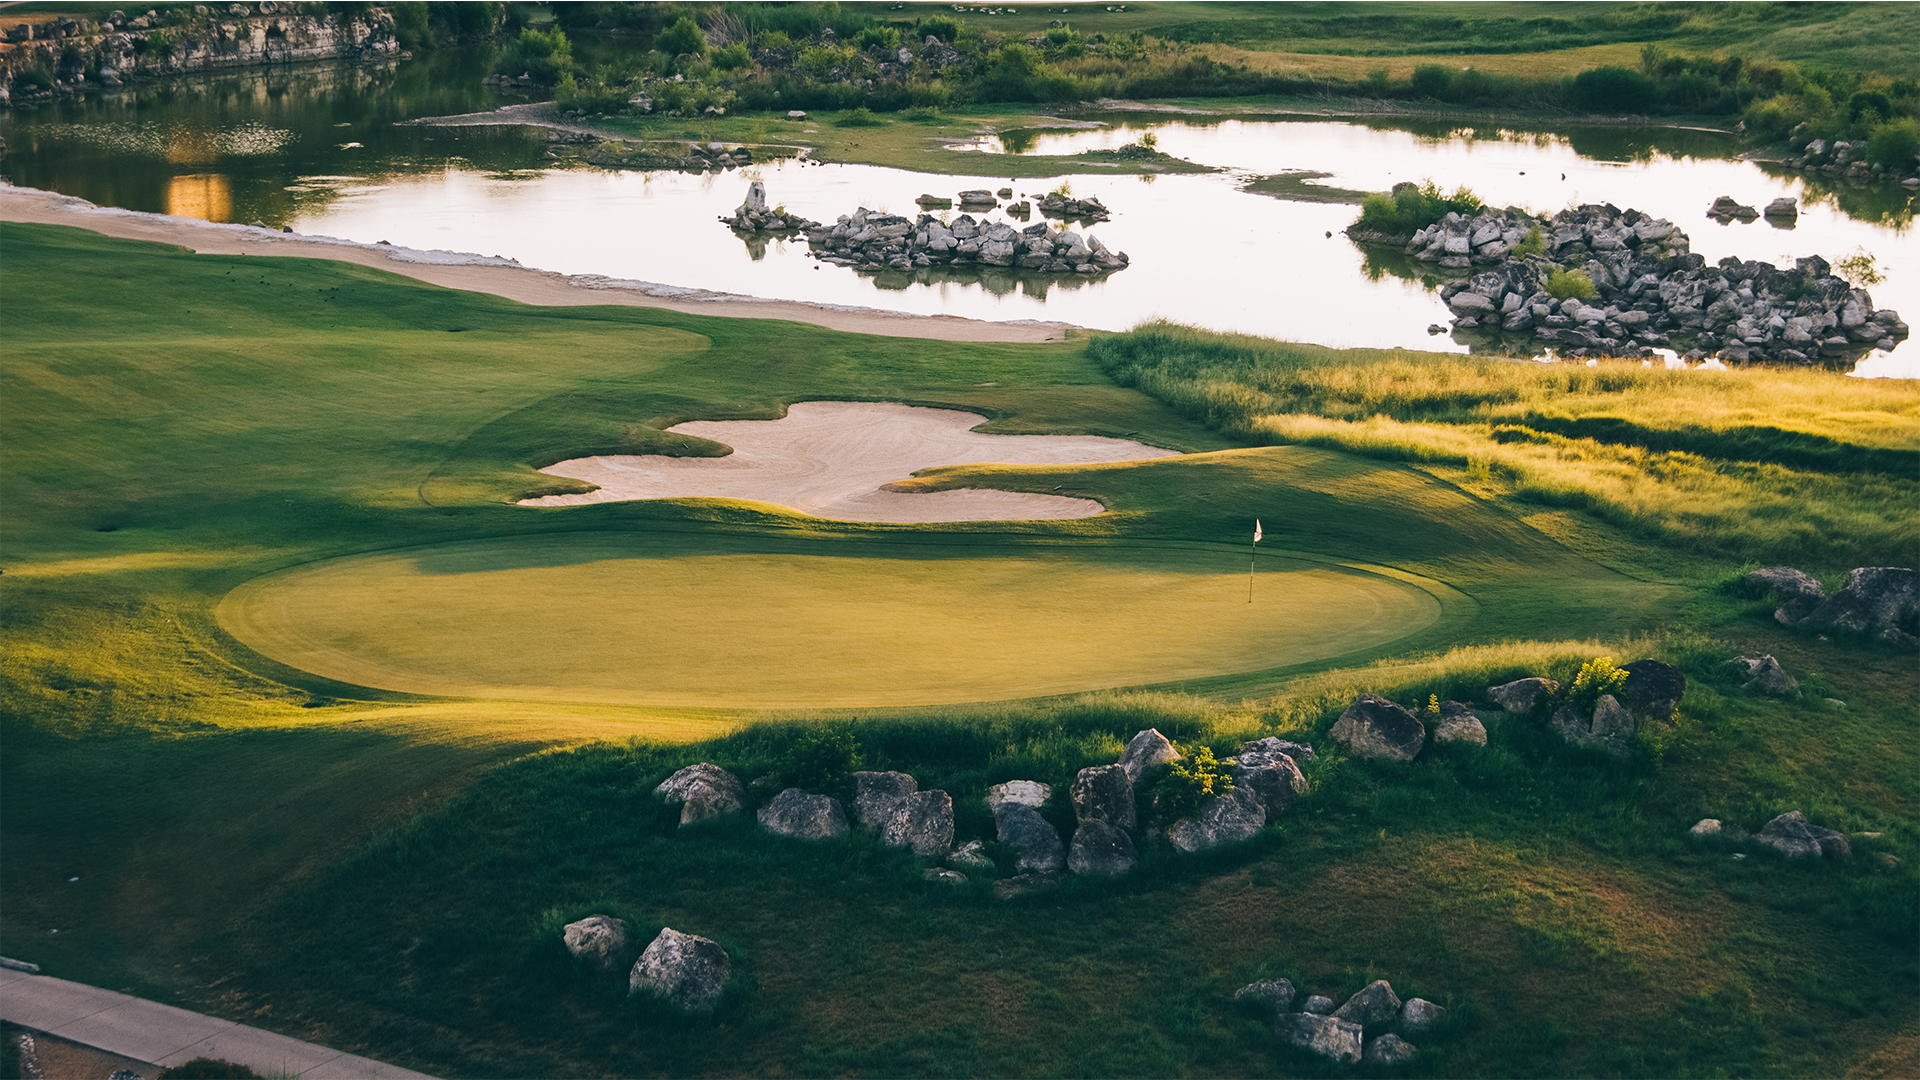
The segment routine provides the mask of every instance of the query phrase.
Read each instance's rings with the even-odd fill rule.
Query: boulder
[[[1757,842],[1775,849],[1790,858],[1832,857],[1842,858],[1851,856],[1850,842],[1844,834],[1809,823],[1800,810],[1793,810],[1774,818],[1753,837]]]
[[[842,836],[848,832],[848,821],[839,800],[827,796],[810,794],[798,788],[787,788],[758,813],[758,821],[765,829],[776,834],[800,839],[813,840]]]
[[[1276,756],[1287,756],[1296,762],[1313,761],[1316,757],[1315,751],[1308,745],[1283,740],[1270,736],[1242,744],[1236,756],[1240,763],[1251,766],[1262,764]]]
[[[628,946],[629,934],[628,925],[624,920],[602,915],[593,915],[563,927],[563,941],[570,954],[604,971],[613,971],[619,966]]]
[[[1236,787],[1235,791],[1208,799],[1194,816],[1176,821],[1167,831],[1168,839],[1181,852],[1192,853],[1251,838],[1266,824],[1266,815],[1258,793]]]
[[[1601,695],[1591,717],[1584,717],[1571,705],[1559,707],[1552,717],[1552,727],[1567,743],[1592,749],[1599,749],[1621,758],[1630,757],[1636,725],[1633,715],[1612,695]]]
[[[929,858],[945,855],[951,849],[954,831],[953,803],[947,792],[938,789],[910,794],[899,802],[879,832],[878,841],[882,846],[910,848],[916,855]]]
[[[1331,1015],[1336,1019],[1349,1022],[1363,1027],[1382,1024],[1398,1018],[1403,1003],[1386,980],[1376,980],[1352,996]]]
[[[1056,829],[1029,804],[1007,801],[993,808],[998,839],[1016,855],[1016,869],[1019,874],[1051,874],[1059,872],[1065,863],[1064,847]]]
[[[1335,1004],[1332,999],[1323,995],[1311,995],[1303,1005],[1302,1012],[1319,1015],[1329,1014],[1333,1011]]]
[[[686,1013],[710,1013],[720,1001],[730,972],[730,960],[724,949],[709,939],[664,928],[642,954],[630,973],[630,996],[643,994],[664,1000]]]
[[[1742,581],[1787,598],[1806,596],[1824,599],[1824,590],[1819,581],[1799,570],[1791,567],[1779,566],[1752,571],[1742,577]]]
[[[1070,791],[1077,821],[1083,825],[1088,822],[1103,822],[1124,830],[1134,828],[1136,821],[1136,810],[1132,781],[1123,767],[1117,764],[1080,769]]]
[[[1178,760],[1182,757],[1170,741],[1155,729],[1147,729],[1137,733],[1127,744],[1118,762],[1132,783],[1138,784],[1146,771],[1158,765]]]
[[[1012,802],[1035,808],[1041,807],[1051,796],[1051,785],[1025,780],[1014,780],[990,787],[987,792],[986,800],[990,808],[996,811],[1003,803]]]
[[[655,794],[670,803],[677,802],[682,804],[680,824],[684,825],[713,817],[742,811],[745,807],[744,790],[739,780],[730,773],[714,764],[703,762],[678,770],[656,787]]]
[[[860,771],[852,774],[856,791],[854,801],[855,818],[861,827],[876,831],[886,825],[901,802],[918,791],[917,782],[911,775],[897,772]]]
[[[1721,819],[1703,818],[1692,826],[1689,830],[1690,835],[1697,837],[1716,835],[1722,832],[1723,824]]]
[[[1796,219],[1798,215],[1797,202],[1794,197],[1780,197],[1771,201],[1762,211],[1763,216],[1769,219]]]
[[[1331,737],[1347,744],[1355,754],[1362,757],[1410,762],[1417,757],[1424,745],[1426,732],[1423,724],[1413,713],[1390,701],[1372,694],[1362,694],[1342,715],[1329,732]]]
[[[1800,625],[1870,634],[1898,644],[1911,644],[1914,636],[1902,627],[1903,623],[1911,625],[1920,614],[1920,577],[1912,569],[1892,567],[1862,567],[1850,571],[1843,588],[1808,614]]]
[[[1282,1014],[1276,1021],[1276,1033],[1281,1040],[1293,1046],[1316,1053],[1345,1064],[1358,1063],[1362,1057],[1362,1030],[1359,1025],[1325,1016],[1302,1012]]]
[[[1444,1017],[1446,1010],[1434,1003],[1422,998],[1414,998],[1404,1001],[1401,1012],[1401,1031],[1406,1034],[1420,1034],[1425,1032]]]
[[[1229,765],[1228,772],[1236,790],[1250,791],[1258,800],[1268,822],[1291,809],[1298,790],[1305,786],[1305,782],[1291,758],[1281,755],[1276,759],[1255,767],[1238,764]]]
[[[1651,659],[1643,659],[1625,665],[1620,669],[1628,673],[1628,678],[1620,688],[1619,699],[1637,719],[1664,724],[1670,723],[1678,703],[1685,692],[1686,676],[1675,666]]]
[[[749,185],[748,192],[742,206],[746,210],[750,212],[764,212],[769,210],[764,182],[760,180],[752,180]]]
[[[975,839],[963,845],[952,852],[946,860],[949,865],[964,870],[981,871],[991,873],[996,869],[994,862],[985,855],[982,842]]]
[[[1456,743],[1465,743],[1482,746],[1487,745],[1487,733],[1483,723],[1478,716],[1469,711],[1463,715],[1443,716],[1434,733],[1435,742]]]
[[[1271,1011],[1276,1017],[1289,1011],[1297,991],[1288,979],[1274,979],[1254,982],[1242,987],[1234,993],[1233,1000],[1237,1003],[1251,1003]]]
[[[1740,657],[1729,664],[1742,670],[1746,678],[1742,688],[1774,696],[1783,696],[1794,693],[1797,689],[1797,682],[1783,670],[1776,659],[1769,654],[1752,657]]]
[[[1110,877],[1122,876],[1132,871],[1137,863],[1137,856],[1132,840],[1126,831],[1105,821],[1089,820],[1081,822],[1076,830],[1067,857],[1067,867],[1073,873],[1087,876]]]
[[[1399,1064],[1412,1058],[1416,1052],[1416,1048],[1390,1032],[1368,1041],[1363,1052],[1363,1060],[1370,1064],[1381,1066],[1389,1066]]]
[[[1486,691],[1488,699],[1501,706],[1509,713],[1526,714],[1552,698],[1559,690],[1559,684],[1551,679],[1532,677],[1490,687]]]

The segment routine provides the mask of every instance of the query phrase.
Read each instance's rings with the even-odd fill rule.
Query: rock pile
[[[1896,645],[1911,646],[1920,642],[1920,577],[1912,568],[1864,567],[1851,570],[1841,591],[1827,598],[1819,581],[1791,567],[1775,567],[1751,572],[1743,579],[1754,587],[1785,600],[1775,613],[1775,620],[1786,626],[1824,631],[1838,630],[1873,637]]]
[[[1042,197],[1037,207],[1043,216],[1065,220],[1092,223],[1110,220],[1111,213],[1097,197],[1090,196],[1085,199],[1075,199],[1055,191]]]
[[[1056,233],[1042,222],[1018,230],[1003,222],[984,223],[965,213],[949,224],[925,213],[915,220],[862,208],[830,225],[810,224],[805,230],[813,256],[824,262],[857,268],[906,270],[941,265],[974,265],[1018,268],[1038,273],[1100,275],[1126,268],[1129,256],[1108,250],[1098,238],[1067,231]]]
[[[731,216],[718,219],[738,233],[789,232],[821,228],[821,223],[768,206],[764,182],[755,180],[750,183],[747,197]]]
[[[1285,1043],[1350,1065],[1364,1061],[1381,1065],[1397,1064],[1412,1057],[1417,1049],[1401,1037],[1428,1034],[1446,1011],[1440,1006],[1419,997],[1402,1002],[1385,979],[1374,981],[1336,1009],[1331,998],[1317,995],[1308,998],[1300,1011],[1290,1011],[1296,992],[1289,979],[1277,979],[1251,983],[1235,993],[1234,1000],[1271,1013],[1276,1035]]]
[[[1454,315],[1454,330],[1494,340],[1506,335],[1559,347],[1568,356],[1645,357],[1655,348],[1691,349],[1696,359],[1713,353],[1738,362],[1761,360],[1805,365],[1852,360],[1874,348],[1891,349],[1911,332],[1895,310],[1874,308],[1870,294],[1833,275],[1828,262],[1818,257],[1798,259],[1791,269],[1729,257],[1711,267],[1690,252],[1688,236],[1669,221],[1607,205],[1583,205],[1541,220],[1514,209],[1467,216],[1455,213],[1407,238],[1404,249],[1412,258],[1458,272],[1481,268],[1470,279],[1450,281],[1439,290]],[[1591,280],[1592,296],[1557,298],[1547,288],[1554,273],[1577,270]],[[1399,240],[1355,229],[1348,233],[1366,243]],[[1537,246],[1527,240],[1538,229]]]
[[[1910,189],[1920,188],[1920,167],[1910,163],[1903,177],[1899,171],[1891,172],[1881,165],[1868,162],[1865,158],[1866,141],[1824,140],[1812,138],[1807,124],[1801,123],[1789,132],[1788,143],[1797,153],[1783,162],[1787,169],[1844,178],[1861,182],[1898,179],[1900,184]]]

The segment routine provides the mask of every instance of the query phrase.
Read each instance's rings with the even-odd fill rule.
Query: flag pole
[[[1249,589],[1248,603],[1253,604],[1253,597],[1255,562],[1257,558],[1257,545],[1262,537],[1260,522],[1256,519],[1256,527],[1252,546],[1250,550]]]

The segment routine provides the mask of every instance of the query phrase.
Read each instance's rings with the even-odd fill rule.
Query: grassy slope
[[[1044,491],[1070,478],[1120,511],[1111,517],[1046,526],[840,529],[734,508],[595,507],[530,516],[498,501],[544,481],[528,466],[579,453],[669,446],[658,428],[724,401],[746,416],[816,393],[969,404],[1000,416],[995,429],[1096,431],[1204,451],[1227,441],[1104,379],[1076,345],[1010,348],[859,339],[798,326],[620,311],[540,311],[325,264],[188,257],[57,229],[7,227],[6,486],[4,753],[0,758],[5,950],[79,979],[142,992],[451,1074],[771,1072],[1314,1073],[1223,1000],[1241,980],[1277,972],[1332,994],[1379,975],[1453,1006],[1461,1026],[1420,1071],[1469,1074],[1897,1071],[1916,1038],[1911,957],[1912,871],[1888,872],[1869,849],[1847,867],[1789,867],[1672,839],[1706,812],[1751,828],[1791,804],[1843,829],[1879,828],[1912,867],[1918,762],[1905,727],[1916,688],[1909,658],[1811,643],[1765,627],[1765,606],[1699,594],[1685,606],[1570,554],[1518,522],[1533,515],[1633,574],[1706,582],[1720,571],[1525,502],[1501,509],[1423,473],[1302,446],[1231,450],[1165,469],[1020,472]],[[923,893],[912,861],[859,844],[797,850],[724,825],[708,842],[677,842],[643,793],[677,762],[708,756],[755,774],[779,751],[780,730],[751,729],[720,745],[536,755],[464,788],[480,769],[537,745],[626,730],[674,739],[738,723],[738,715],[328,700],[220,638],[207,611],[230,586],[268,569],[355,551],[550,528],[681,529],[1015,545],[1048,537],[1186,542],[1240,532],[1249,489],[1283,492],[1291,514],[1267,518],[1270,543],[1394,566],[1458,585],[1486,615],[1415,644],[1489,643],[1430,663],[1387,654],[1378,669],[1210,688],[1259,696],[1244,709],[1158,698],[859,716],[869,756],[963,795],[962,830],[980,835],[984,811],[963,796],[1016,775],[1062,782],[1140,725],[1222,744],[1256,731],[1322,729],[1356,688],[1463,696],[1493,676],[1567,667],[1601,644],[1500,646],[1501,636],[1599,637],[1685,662],[1697,678],[1689,728],[1660,769],[1610,766],[1554,747],[1521,723],[1494,724],[1494,752],[1399,771],[1331,762],[1314,776],[1317,794],[1282,834],[1194,869],[1159,865],[1123,886],[1008,907]],[[605,908],[721,938],[740,954],[747,996],[711,1030],[687,1030],[632,1013],[613,990],[554,962],[553,919]],[[1619,636],[1658,623],[1705,629],[1774,653],[1849,710],[1750,699],[1713,672],[1728,646],[1681,635],[1627,644]],[[992,468],[937,470],[927,481],[958,486]]]

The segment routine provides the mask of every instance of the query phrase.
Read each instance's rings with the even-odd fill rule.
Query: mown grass
[[[1580,509],[1663,542],[1738,560],[1806,561],[1819,568],[1912,562],[1920,543],[1920,523],[1911,512],[1920,494],[1913,447],[1920,438],[1920,392],[1903,380],[1854,380],[1829,372],[1759,368],[1720,372],[1672,371],[1614,362],[1596,368],[1422,356],[1401,351],[1343,352],[1211,333],[1162,322],[1094,340],[1088,349],[1121,383],[1141,389],[1222,430],[1250,440],[1330,446],[1383,459],[1434,463],[1459,468],[1467,485],[1532,504]]]

